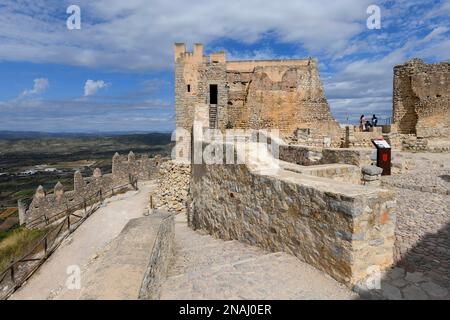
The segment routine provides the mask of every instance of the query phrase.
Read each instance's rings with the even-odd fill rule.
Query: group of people
[[[368,131],[370,127],[376,127],[377,125],[378,119],[374,113],[370,121],[365,119],[365,115],[361,115],[360,120],[360,127],[361,131]]]

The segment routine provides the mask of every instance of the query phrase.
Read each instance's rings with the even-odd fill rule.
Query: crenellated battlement
[[[70,207],[83,202],[93,195],[99,192],[106,194],[112,190],[119,186],[125,185],[133,179],[137,179],[140,181],[155,179],[158,173],[160,164],[165,160],[158,155],[154,158],[150,158],[146,155],[142,155],[136,156],[132,151],[127,155],[122,156],[117,153],[113,156],[112,163],[112,174],[102,174],[101,168],[96,168],[91,177],[83,177],[80,171],[74,172],[73,190],[67,192],[63,185],[59,181],[55,186],[51,192],[46,192],[43,186],[39,186],[28,208],[24,207],[22,203],[19,203],[19,209],[20,223],[29,226],[36,227],[36,222],[43,223],[50,217],[54,216]]]

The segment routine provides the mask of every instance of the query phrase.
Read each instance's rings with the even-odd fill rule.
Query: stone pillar
[[[118,172],[118,166],[120,158],[120,157],[119,153],[116,152],[113,157],[112,160],[112,173],[114,177],[117,176]]]
[[[352,126],[346,126],[345,129],[345,143],[344,147],[347,148],[348,148],[353,144],[355,140],[354,133],[354,127]]]
[[[45,198],[46,194],[45,195],[45,191],[42,185],[40,185],[37,189],[35,195],[35,199],[40,199]]]
[[[93,177],[97,179],[102,177],[102,173],[100,168],[96,168],[93,172]]]
[[[82,190],[83,188],[84,190],[85,183],[82,175],[80,171],[76,171],[74,175],[74,191],[76,191],[77,192]]]
[[[18,207],[19,221],[20,225],[23,225],[25,223],[26,215],[26,206],[23,200],[18,200]]]
[[[369,166],[364,166],[362,169],[362,183],[363,185],[374,186],[380,186],[381,184],[381,174],[383,170],[383,169],[376,166],[371,165]]]
[[[55,185],[54,189],[55,199],[56,203],[60,204],[63,198],[64,193],[64,189],[63,185],[59,182]]]

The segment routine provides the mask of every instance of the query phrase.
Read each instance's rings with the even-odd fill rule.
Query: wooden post
[[[11,279],[14,285],[15,285],[15,276],[14,267],[14,263],[11,267]]]

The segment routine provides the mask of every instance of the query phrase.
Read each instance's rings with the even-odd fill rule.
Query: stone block
[[[369,166],[363,166],[362,169],[363,174],[372,176],[381,175],[381,174],[383,171],[383,169],[379,167],[371,165]]]

